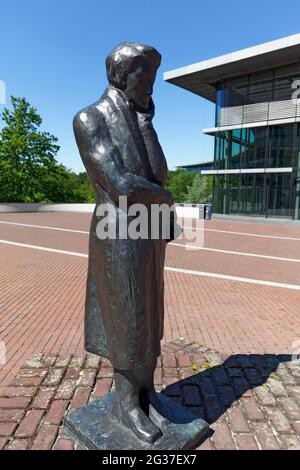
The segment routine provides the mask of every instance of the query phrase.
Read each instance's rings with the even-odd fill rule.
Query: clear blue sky
[[[73,138],[72,119],[75,113],[84,106],[93,102],[102,94],[106,85],[104,63],[107,53],[120,41],[133,41],[147,43],[154,46],[161,52],[163,59],[155,87],[154,98],[156,105],[155,125],[171,169],[178,164],[210,160],[213,156],[213,138],[202,134],[201,129],[214,125],[214,108],[212,104],[191,93],[163,81],[162,74],[166,71],[239,49],[300,32],[300,3],[293,1],[250,0],[246,2],[231,0],[204,1],[200,0],[111,0],[0,0],[0,34],[1,44],[0,67],[0,79],[6,82],[8,95],[24,96],[38,109],[44,120],[43,127],[58,137],[61,148],[58,159],[74,171],[81,171],[83,167]]]

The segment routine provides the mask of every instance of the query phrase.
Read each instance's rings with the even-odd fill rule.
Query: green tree
[[[55,158],[59,149],[57,142],[57,138],[47,132],[43,132],[39,129],[42,123],[42,119],[35,108],[28,103],[25,98],[11,97],[12,110],[5,108],[2,114],[2,119],[5,125],[0,133],[0,200],[7,202],[48,202],[48,198],[46,197],[44,184],[46,176],[55,176],[63,170]]]
[[[40,130],[42,119],[35,108],[28,103],[25,98],[19,98],[11,97],[12,110],[4,109],[2,116],[4,126],[0,134],[0,202],[36,202],[40,203],[55,202],[95,202],[95,195],[86,173],[77,174],[68,169],[63,165],[57,162],[56,157],[59,150],[58,141],[52,134]]]
[[[96,199],[95,197],[95,193],[93,189],[88,176],[86,172],[81,172],[83,173],[79,173],[78,177],[80,181],[80,185],[78,197],[79,197],[85,201],[85,202],[94,203]]]
[[[197,204],[207,203],[212,202],[213,180],[213,176],[207,176],[199,174],[196,174],[192,184],[189,188],[184,202],[188,203]]]
[[[169,171],[168,174],[166,188],[173,194],[173,198],[175,203],[181,203],[185,202],[189,186],[191,186],[196,174],[188,172],[187,171],[179,169],[175,171]]]
[[[86,173],[77,174],[62,167],[60,173],[55,178],[51,175],[47,176],[45,182],[45,191],[47,199],[52,202],[79,203],[95,203],[95,194]]]

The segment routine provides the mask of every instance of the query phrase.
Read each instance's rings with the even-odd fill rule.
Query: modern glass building
[[[214,174],[214,210],[219,213],[234,214],[244,214],[268,217],[284,217],[300,219],[300,34],[292,36],[229,54],[165,73],[164,79],[216,103],[215,126],[203,131],[215,138],[214,168],[210,170],[202,170],[202,174]]]

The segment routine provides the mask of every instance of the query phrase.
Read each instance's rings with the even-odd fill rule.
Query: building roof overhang
[[[264,70],[300,61],[300,33],[287,37],[217,57],[173,70],[164,73],[164,80],[171,83],[188,90],[212,102],[216,102],[216,85],[218,81],[231,77]]]
[[[174,166],[177,168],[187,167],[191,167],[205,166],[213,164],[215,162],[212,160],[208,161],[196,163],[192,163],[179,165]]]

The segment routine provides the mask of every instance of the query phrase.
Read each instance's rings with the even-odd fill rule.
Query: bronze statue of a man
[[[151,97],[156,74],[162,58],[153,47],[135,43],[121,43],[106,58],[106,67],[109,84],[100,100],[80,111],[74,118],[74,130],[80,154],[96,194],[96,208],[91,222],[85,324],[85,348],[89,352],[109,358],[113,366],[116,389],[111,415],[115,422],[128,428],[140,439],[152,444],[162,435],[159,427],[150,419],[148,411],[150,404],[159,411],[161,404],[155,392],[153,377],[157,359],[160,354],[160,342],[163,335],[164,309],[164,264],[167,239],[119,239],[100,239],[97,235],[97,208],[102,204],[112,204],[119,219],[123,216],[119,203],[119,196],[126,196],[128,207],[135,203],[144,203],[149,209],[152,204],[173,205],[172,195],[164,189],[167,173],[166,160],[152,124],[154,105]]]

